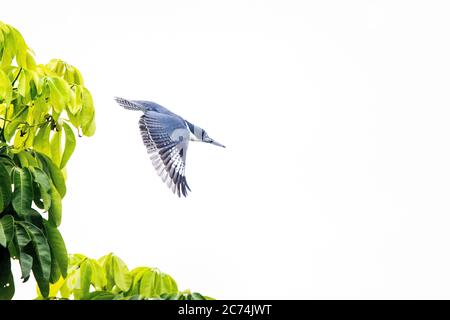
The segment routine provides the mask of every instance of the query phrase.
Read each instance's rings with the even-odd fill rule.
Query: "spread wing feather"
[[[187,183],[185,175],[186,155],[189,139],[189,132],[183,119],[171,115],[163,114],[152,111],[146,111],[139,121],[139,126],[143,142],[146,147],[153,165],[158,174],[171,190],[180,197],[187,196],[188,191],[191,191]]]

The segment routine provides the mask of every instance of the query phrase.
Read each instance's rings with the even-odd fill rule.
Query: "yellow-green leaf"
[[[10,103],[12,95],[12,88],[11,83],[9,79],[2,69],[0,69],[0,101],[4,101],[7,105]]]
[[[56,227],[60,225],[61,224],[62,212],[62,206],[61,197],[59,193],[53,185],[52,183],[51,185],[50,195],[51,197],[51,205],[49,209],[49,221],[52,225]]]
[[[26,70],[22,70],[22,71],[18,79],[18,92],[21,96],[25,98],[25,97],[29,96],[29,92],[30,88],[29,83],[29,78],[27,74]]]
[[[60,165],[61,161],[61,139],[62,135],[61,131],[55,131],[52,138],[50,143],[51,155],[52,161],[58,166]]]
[[[60,166],[61,169],[65,167],[68,161],[73,153],[74,150],[76,145],[76,139],[74,134],[72,130],[68,124],[64,122],[63,127],[65,135],[65,145],[63,154],[61,159]]]
[[[92,136],[95,131],[95,113],[93,101],[92,97],[90,93],[87,89],[83,87],[82,92],[82,96],[83,106],[81,110],[80,117],[80,122],[82,130],[84,135],[88,136]]]
[[[123,291],[128,291],[131,285],[131,277],[129,273],[128,267],[126,265],[119,257],[115,256],[112,257],[114,280],[114,281],[118,288],[122,290]]]
[[[35,150],[48,156],[51,156],[51,152],[49,139],[50,137],[51,127],[49,123],[45,123],[39,130],[34,140],[34,148]]]

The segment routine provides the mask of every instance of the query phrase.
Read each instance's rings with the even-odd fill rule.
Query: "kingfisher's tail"
[[[118,97],[114,97],[115,101],[121,106],[126,109],[130,110],[134,110],[145,111],[145,107],[140,104],[137,103],[123,98]]]

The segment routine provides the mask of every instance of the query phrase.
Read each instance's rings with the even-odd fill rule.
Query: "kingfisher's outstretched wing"
[[[153,165],[162,179],[173,192],[179,196],[187,196],[187,191],[190,190],[185,177],[186,154],[188,146],[190,134],[183,119],[177,116],[159,113],[154,111],[146,111],[139,121],[139,126],[143,141],[146,147]]]
[[[129,100],[119,97],[114,97],[115,101],[121,106],[126,109],[130,110],[134,110],[145,111],[145,106],[142,105],[133,101]]]

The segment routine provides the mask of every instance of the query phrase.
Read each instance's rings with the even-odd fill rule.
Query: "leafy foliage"
[[[39,298],[86,299],[169,299],[182,300],[211,299],[198,293],[187,291],[180,292],[173,278],[155,268],[139,267],[129,271],[125,263],[115,255],[109,254],[97,260],[78,254],[68,256],[64,241],[58,229],[62,221],[62,200],[66,193],[65,175],[66,166],[76,147],[75,129],[79,135],[92,136],[95,131],[95,111],[92,98],[78,69],[65,62],[55,59],[44,65],[36,64],[33,51],[28,47],[20,33],[11,26],[0,22],[0,299],[12,299],[15,287],[11,266],[11,258],[19,261],[23,282],[27,281],[32,273],[37,282]]]
[[[55,59],[44,65],[36,64],[33,51],[27,46],[21,34],[13,27],[0,22],[0,299],[9,299],[13,297],[15,288],[11,267],[11,259],[19,259],[23,282],[27,281],[32,272],[43,296],[48,296],[50,285],[67,276],[68,258],[64,242],[57,228],[62,222],[62,200],[66,192],[65,179],[65,168],[76,146],[75,129],[79,135],[92,136],[95,131],[95,112],[91,94],[84,85],[83,79],[78,69],[60,60]]]
[[[130,271],[125,263],[118,257],[110,253],[97,260],[78,254],[70,255],[69,262],[68,274],[66,278],[61,277],[56,283],[51,285],[49,299],[56,299],[115,300],[123,299],[132,300],[151,299],[174,300],[203,300],[212,299],[197,293],[192,293],[188,290],[179,293],[177,284],[173,278],[155,268],[147,267],[138,267]],[[38,289],[38,299],[45,298]]]

